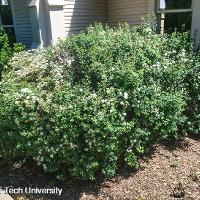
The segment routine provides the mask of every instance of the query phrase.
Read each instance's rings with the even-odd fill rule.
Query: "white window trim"
[[[47,0],[48,5],[51,6],[64,6],[65,5],[65,1],[63,0]]]

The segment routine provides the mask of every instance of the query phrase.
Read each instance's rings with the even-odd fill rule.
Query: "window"
[[[161,33],[170,33],[176,30],[177,31],[186,31],[191,30],[192,16],[192,0],[158,0],[157,6],[157,10],[159,22],[159,29]]]
[[[16,41],[15,35],[15,31],[14,27],[12,11],[11,4],[10,0],[0,0],[0,26],[3,27],[4,31],[8,34],[10,42],[13,43]]]

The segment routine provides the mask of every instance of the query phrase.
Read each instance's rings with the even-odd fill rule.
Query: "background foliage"
[[[3,69],[8,63],[14,52],[15,53],[19,52],[23,50],[24,50],[24,46],[21,44],[16,44],[16,43],[11,45],[9,41],[8,37],[4,32],[2,28],[0,26],[0,81],[1,79],[1,74],[3,70]]]

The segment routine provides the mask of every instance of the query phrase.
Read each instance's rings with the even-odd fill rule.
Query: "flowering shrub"
[[[186,125],[184,128],[190,134],[200,135],[200,54],[197,52],[193,58],[191,58],[191,63],[192,63],[191,67],[188,68],[186,82],[186,86],[188,95],[186,97],[187,106],[186,110],[186,114],[187,118]]]
[[[138,168],[137,157],[146,151],[147,147],[157,142],[171,138],[175,139],[184,135],[182,129],[187,130],[196,128],[198,133],[199,107],[199,79],[198,74],[200,61],[199,56],[192,53],[192,46],[188,40],[188,34],[175,34],[163,36],[158,35],[146,25],[133,29],[128,26],[123,26],[113,29],[97,25],[78,35],[69,37],[55,46],[36,51],[22,52],[15,56],[10,63],[10,71],[5,72],[0,87],[0,133],[1,150],[5,155],[33,159],[48,172],[57,172],[59,178],[64,178],[67,172],[74,176],[92,179],[99,173],[109,176],[115,175],[119,161],[123,160],[131,167]],[[195,115],[190,113],[191,108]],[[193,126],[187,126],[192,122]]]

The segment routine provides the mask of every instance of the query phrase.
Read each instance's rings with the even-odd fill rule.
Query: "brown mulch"
[[[103,200],[200,200],[200,140],[198,139],[187,138],[183,141],[175,144],[159,145],[155,146],[153,151],[148,155],[144,156],[140,161],[141,165],[140,169],[136,172],[126,169],[121,170],[116,177],[108,180],[98,180],[94,182],[81,181],[70,179],[65,182],[55,182],[55,178],[53,175],[43,174],[41,170],[32,168],[28,169],[22,166],[18,163],[11,167],[5,166],[5,163],[0,162],[0,187],[6,187],[10,186],[17,187],[27,187],[50,188],[56,186],[63,189],[62,197],[54,196],[26,195],[14,196],[15,199],[22,200]]]

